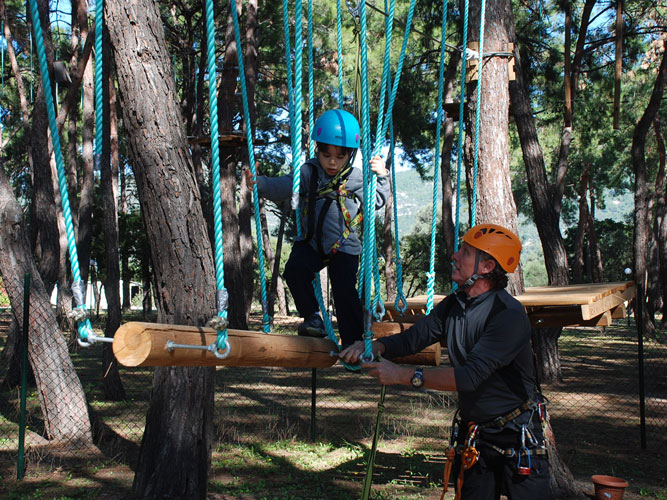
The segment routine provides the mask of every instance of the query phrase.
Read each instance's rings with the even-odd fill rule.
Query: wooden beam
[[[178,348],[171,351],[166,350],[167,342],[200,346],[206,346],[216,342],[217,332],[212,328],[135,322],[130,322],[121,326],[114,336],[113,349],[114,354],[120,363],[126,366],[261,366],[315,368],[330,367],[338,361],[338,356],[331,356],[331,351],[338,352],[335,344],[331,340],[289,335],[266,334],[261,332],[237,330],[228,330],[228,337],[231,348],[229,356],[221,360],[208,351]]]
[[[436,343],[413,355],[392,359],[392,361],[401,364],[425,365],[432,366],[440,366],[442,350],[440,343]],[[390,322],[383,322],[373,323],[372,329],[376,338],[380,338],[399,333],[412,326],[412,323]]]

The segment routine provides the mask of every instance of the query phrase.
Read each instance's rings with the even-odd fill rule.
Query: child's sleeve
[[[390,194],[389,183],[389,176],[385,175],[386,176],[377,176],[376,195],[376,210],[381,208],[385,206],[387,200]]]
[[[278,202],[286,200],[290,198],[292,193],[293,179],[293,174],[283,175],[284,176],[275,177],[257,176],[257,184],[258,192],[260,196],[274,202]]]

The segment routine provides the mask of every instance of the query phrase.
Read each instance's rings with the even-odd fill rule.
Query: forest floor
[[[584,498],[594,498],[591,474],[610,474],[625,479],[631,484],[625,492],[624,500],[667,500],[667,438],[667,397],[656,408],[647,404],[647,419],[658,424],[650,427],[646,450],[639,445],[637,390],[637,360],[636,333],[624,323],[618,323],[604,331],[593,329],[565,329],[560,342],[564,382],[543,388],[552,403],[552,421],[561,459],[569,466]],[[302,395],[282,392],[292,376],[281,375],[279,382],[256,370],[242,375],[244,382],[254,376],[253,385],[245,386],[230,378],[230,372],[218,371],[219,381],[215,404],[228,411],[227,395],[232,395],[241,409],[216,418],[216,438],[209,477],[208,500],[263,500],[349,499],[359,498],[366,471],[366,458],[371,445],[372,429],[345,440],[334,434],[313,440],[304,437],[299,421],[280,415],[264,421],[248,404],[270,407],[271,390],[281,399],[299,399]],[[92,499],[105,500],[130,498],[140,434],[127,431],[123,447],[98,431],[95,449],[57,452],[47,446],[29,446],[26,452],[26,478],[17,482],[17,452],[15,437],[16,415],[6,405],[16,399],[16,388],[0,390],[0,499]],[[379,442],[371,498],[378,500],[436,500],[440,498],[444,457],[443,424],[450,416],[433,422],[434,399],[410,400],[410,408],[400,418],[385,421],[385,431]],[[348,409],[340,413],[328,409],[327,393],[333,387],[354,383],[368,389],[367,415],[372,421],[377,407],[377,385],[364,385],[368,378],[338,370],[323,384],[318,397],[318,425],[324,427],[341,418],[355,421],[348,425],[359,425]],[[660,367],[661,373],[645,373],[664,397],[667,356],[667,346],[658,343],[647,346],[646,355]],[[387,412],[408,398],[400,393],[388,396]],[[4,346],[8,325],[7,316],[0,317],[0,349]],[[91,408],[97,415],[106,415],[102,403],[90,395]],[[144,405],[135,415],[137,427],[143,429]],[[36,443],[41,439],[29,428],[26,443]],[[88,357],[75,362],[80,373]],[[151,390],[145,381],[140,384],[144,395]],[[248,388],[261,386],[258,393],[249,395]],[[451,488],[445,499],[454,498]],[[344,406],[337,398],[335,406]],[[114,425],[109,416],[109,429]]]

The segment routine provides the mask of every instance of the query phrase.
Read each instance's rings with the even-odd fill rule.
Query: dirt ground
[[[209,476],[209,500],[336,499],[358,498],[366,469],[366,459],[371,433],[346,434],[344,440],[328,429],[340,430],[346,424],[357,429],[375,418],[377,389],[372,380],[360,374],[353,378],[343,371],[319,382],[318,412],[321,438],[311,443],[300,419],[269,412],[268,417],[257,414],[248,419],[248,405],[282,409],[287,399],[291,404],[308,409],[310,393],[288,392],[292,384],[301,384],[300,374],[254,370],[250,372],[218,371],[216,425],[218,433]],[[630,482],[624,500],[667,500],[667,458],[664,451],[667,440],[667,404],[663,405],[667,354],[663,344],[646,346],[647,366],[658,371],[647,371],[647,402],[646,410],[649,421],[646,450],[640,447],[637,395],[637,350],[633,331],[623,324],[613,328],[570,330],[561,337],[560,349],[564,381],[543,388],[551,402],[551,417],[561,459],[569,466],[584,498],[593,498],[592,474],[614,475]],[[0,422],[0,499],[129,499],[134,473],[132,469],[142,434],[127,431],[124,441],[126,449],[101,440],[98,449],[61,454],[34,446],[27,451],[25,479],[16,482],[16,451]],[[436,421],[427,420],[435,413],[451,412],[451,402],[427,394],[415,398],[397,390],[387,395],[384,433],[379,442],[371,498],[378,500],[436,500],[440,498],[444,458],[443,427],[447,425],[448,414]],[[368,397],[354,396],[354,420],[342,399],[326,399],[343,385],[352,383]],[[103,404],[91,396],[91,404],[97,414],[106,416]],[[145,402],[134,416],[141,429],[145,415]],[[131,399],[150,391],[145,378]],[[0,418],[15,426],[13,417],[0,407]],[[4,393],[4,406],[15,394]],[[38,436],[29,436],[27,442],[39,442]],[[116,425],[109,416],[109,429]],[[0,348],[5,339],[0,332]],[[446,498],[454,498],[451,489]]]

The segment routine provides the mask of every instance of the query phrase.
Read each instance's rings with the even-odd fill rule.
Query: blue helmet
[[[359,148],[360,144],[360,127],[355,117],[350,113],[341,109],[325,111],[316,121],[311,135],[311,139],[318,142],[349,148]]]

